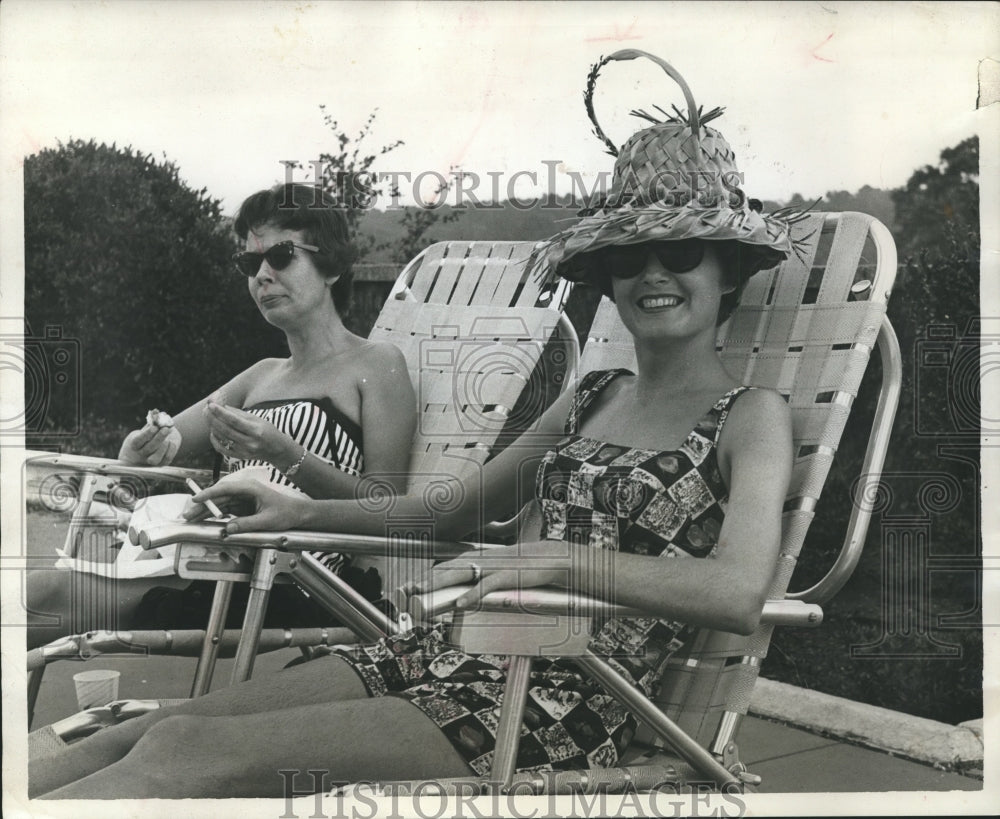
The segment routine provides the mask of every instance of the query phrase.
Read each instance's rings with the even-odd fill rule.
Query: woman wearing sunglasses
[[[233,226],[245,248],[234,255],[234,267],[265,320],[285,332],[290,356],[261,360],[204,399],[171,419],[152,413],[145,426],[128,434],[118,457],[127,463],[158,466],[192,459],[214,449],[233,472],[240,472],[294,493],[317,498],[353,497],[361,476],[377,473],[400,491],[405,488],[411,442],[416,423],[416,400],[403,356],[393,345],[363,339],[346,329],[340,315],[348,307],[352,288],[352,252],[345,215],[327,196],[313,187],[287,184],[253,194],[242,205]],[[190,585],[173,574],[173,548],[147,553],[125,541],[113,564],[63,559],[63,566],[94,577],[86,593],[118,595],[118,627],[205,627],[212,586],[206,581]],[[327,624],[331,616],[292,586],[278,586],[269,608],[269,624],[284,626]],[[72,603],[65,572],[42,572],[31,575],[29,595],[33,610],[52,614]],[[188,494],[149,498],[136,513],[145,520],[179,516]],[[325,554],[322,562],[360,585],[370,598],[378,594],[377,578],[352,570],[338,554]],[[30,629],[29,642],[36,645],[58,637],[49,629]],[[108,576],[116,578],[113,591],[102,588]],[[234,617],[242,610],[237,604],[230,609]]]
[[[536,250],[536,270],[592,284],[611,297],[634,340],[637,369],[591,372],[547,410],[538,428],[487,464],[483,484],[463,487],[465,503],[439,520],[439,536],[453,539],[533,499],[539,512],[518,543],[439,563],[412,591],[472,583],[459,602],[467,605],[496,588],[560,586],[643,609],[649,617],[616,619],[596,626],[589,647],[650,694],[664,662],[699,626],[750,634],[759,620],[778,554],[781,512],[792,463],[789,411],[778,393],[744,386],[727,371],[715,350],[717,327],[731,312],[749,275],[780,262],[793,249],[788,218],[762,215],[732,183],[733,155],[720,133],[702,123],[685,85],[690,111],[636,133],[618,152],[613,187],[605,204]],[[284,782],[278,770],[324,771],[325,782],[463,776],[490,772],[506,658],[468,655],[449,642],[446,627],[437,626],[394,636],[372,646],[334,649],[331,655],[101,732],[60,757],[59,774],[48,772],[34,783],[53,798],[87,797],[280,796]],[[614,766],[636,729],[635,719],[570,659],[541,659],[533,667],[516,766],[520,771]],[[253,498],[255,513],[227,524],[230,531],[300,528],[378,534],[378,523],[353,501],[320,501],[286,496],[234,476],[195,496],[197,501]],[[694,191],[685,183],[694,169],[703,183]],[[410,499],[401,498],[393,511],[404,516]],[[221,749],[242,749],[229,760]]]

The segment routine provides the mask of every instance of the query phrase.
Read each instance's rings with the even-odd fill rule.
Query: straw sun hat
[[[719,107],[705,114],[697,107],[687,83],[675,69],[659,57],[630,48],[600,59],[591,69],[583,99],[596,134],[616,158],[610,190],[595,205],[578,212],[583,218],[571,227],[537,245],[529,262],[535,275],[547,278],[557,275],[575,281],[590,280],[596,274],[586,255],[607,246],[680,239],[737,240],[742,257],[741,266],[746,275],[772,267],[787,257],[803,239],[792,238],[792,225],[805,216],[801,210],[785,209],[769,214],[762,213],[760,203],[747,197],[740,186],[742,181],[732,149],[719,132],[706,124],[723,113]],[[641,110],[631,113],[653,124],[636,133],[618,150],[601,129],[594,112],[593,93],[600,70],[611,61],[632,60],[643,56],[657,63],[681,87],[687,104],[686,114],[673,106],[673,115],[655,106],[665,116],[662,120]]]

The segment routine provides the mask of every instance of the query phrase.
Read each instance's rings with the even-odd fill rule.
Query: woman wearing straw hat
[[[789,214],[764,216],[743,195],[729,145],[700,115],[683,80],[666,64],[652,56],[683,87],[688,113],[655,123],[633,136],[619,151],[610,196],[577,224],[540,246],[532,262],[539,273],[592,283],[612,298],[634,341],[638,371],[591,372],[550,408],[537,429],[489,463],[482,486],[465,486],[466,503],[438,522],[441,538],[458,538],[489,520],[534,497],[541,509],[539,530],[517,544],[441,563],[414,590],[471,583],[466,602],[497,588],[560,585],[649,611],[649,618],[611,620],[592,635],[590,647],[651,693],[664,660],[699,626],[749,634],[757,625],[778,552],[781,511],[792,463],[788,407],[777,393],[743,386],[727,372],[715,350],[717,326],[731,311],[748,276],[779,261],[793,250]],[[438,626],[391,638],[373,646],[336,649],[330,656],[107,729],[61,755],[57,764],[33,777],[33,791],[55,797],[280,796],[280,770],[325,770],[332,781],[463,776],[488,773],[506,663],[503,657],[465,655]],[[615,765],[635,730],[635,720],[572,660],[543,660],[534,664],[516,767],[537,770]],[[230,530],[306,528],[376,534],[382,525],[353,502],[291,499],[239,479],[223,481],[194,498],[225,503],[235,496],[252,496],[257,512],[229,523]],[[600,68],[609,61],[652,55],[626,50],[599,62],[591,73],[587,101]],[[410,499],[401,498],[393,509],[402,515]]]

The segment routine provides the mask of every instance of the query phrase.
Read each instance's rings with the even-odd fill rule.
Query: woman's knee
[[[152,723],[133,747],[132,753],[140,757],[149,755],[152,760],[162,761],[164,752],[170,752],[172,755],[194,753],[206,739],[205,718],[200,716],[181,714],[174,714],[160,719]]]
[[[185,714],[170,714],[151,724],[145,733],[143,739],[158,739],[169,738],[173,740],[183,740],[196,736],[203,731],[204,719],[200,716]]]
[[[28,572],[25,581],[25,597],[29,613],[48,614],[48,609],[52,601],[64,601],[68,592],[68,584],[67,571],[52,569],[38,569]]]
[[[228,742],[219,718],[209,718],[190,715],[172,715],[155,722],[135,744],[131,750],[113,769],[124,794],[147,798],[176,798],[231,795],[239,779],[238,756],[233,749],[239,747]],[[211,719],[213,725],[205,725]]]
[[[29,571],[25,580],[25,605],[28,630],[27,640],[29,649],[34,648],[57,639],[67,633],[69,614],[68,598],[69,594],[68,572],[53,569]]]

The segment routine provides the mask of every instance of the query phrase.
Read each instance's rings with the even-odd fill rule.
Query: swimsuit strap
[[[634,375],[631,371],[625,368],[593,371],[585,374],[581,379],[578,385],[571,408],[568,415],[564,429],[566,434],[576,434],[586,411],[608,384],[623,374]]]

